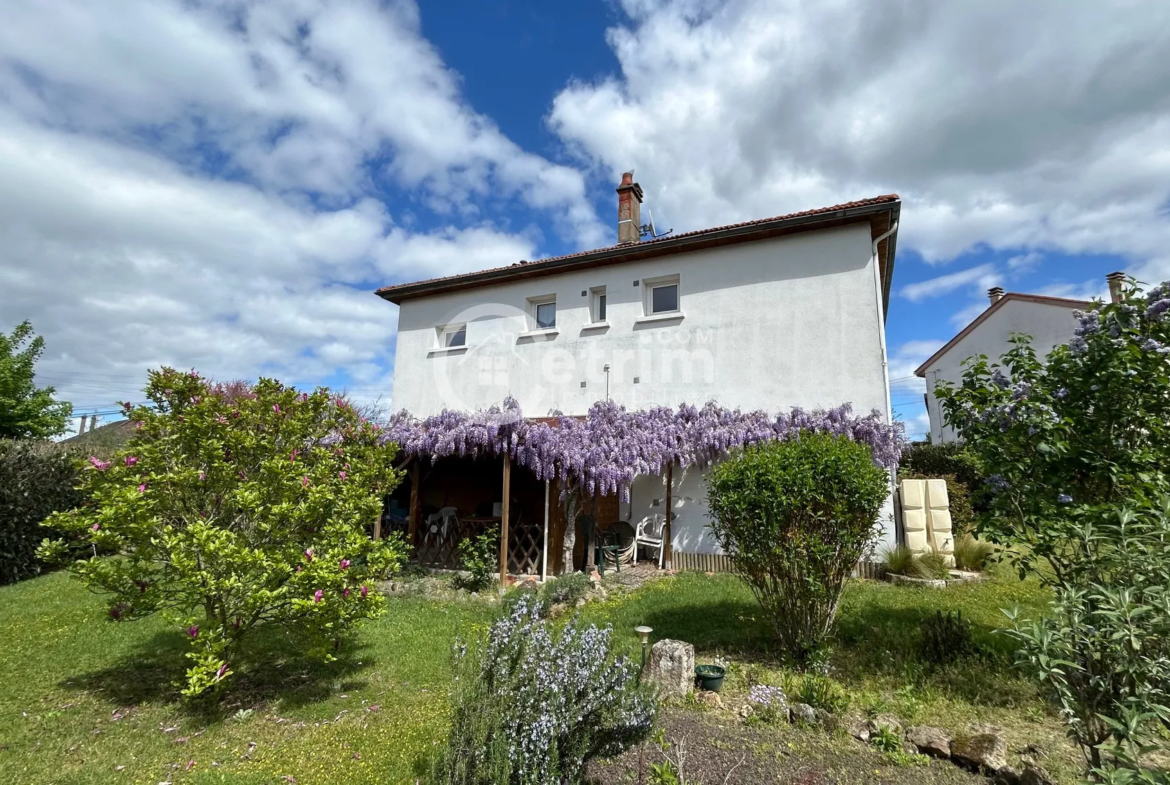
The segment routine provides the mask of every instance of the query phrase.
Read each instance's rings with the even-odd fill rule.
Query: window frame
[[[607,315],[608,301],[606,287],[604,286],[591,288],[590,295],[590,325],[599,325],[608,324]]]
[[[681,277],[677,275],[663,276],[651,279],[643,279],[643,304],[644,318],[682,315],[681,298]],[[675,308],[667,310],[654,310],[654,290],[662,288],[671,287],[675,287]]]
[[[437,350],[442,351],[455,351],[467,348],[467,322],[441,325],[436,328]],[[461,343],[457,344],[452,344],[451,339],[460,333],[464,335]]]
[[[557,324],[557,298],[555,294],[537,296],[528,298],[529,331],[533,332],[554,331],[558,329]],[[553,305],[553,319],[551,325],[542,326],[539,321],[539,311],[542,306]]]

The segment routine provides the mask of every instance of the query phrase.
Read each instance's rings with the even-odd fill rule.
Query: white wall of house
[[[1009,338],[1017,333],[1031,336],[1036,353],[1043,359],[1056,346],[1066,344],[1072,337],[1076,323],[1072,313],[1076,308],[1070,305],[1015,299],[1010,299],[925,369],[927,393],[926,402],[930,424],[931,441],[937,443],[954,441],[958,438],[953,428],[943,423],[945,419],[934,390],[940,381],[961,384],[964,364],[968,359],[982,354],[995,361],[1012,348]]]
[[[889,416],[882,315],[868,222],[855,225],[656,258],[407,300],[400,307],[392,406],[424,417],[446,408],[471,410],[497,405],[509,394],[519,401],[526,416],[543,416],[555,411],[578,415],[608,396],[631,409],[715,400],[723,406],[774,413],[794,407],[832,407],[849,401],[860,415],[876,409]],[[702,472],[675,472],[673,542],[676,551],[719,553],[709,528]],[[633,485],[630,522],[666,509],[663,477],[642,477]],[[648,313],[645,282],[676,278],[681,293],[679,314],[661,318]],[[534,331],[531,299],[556,297],[556,331]],[[443,347],[443,329],[466,325],[466,347]],[[605,324],[595,325],[595,293],[603,286],[608,301]],[[895,539],[890,505],[881,516],[888,522],[885,543]]]
[[[631,408],[716,400],[725,406],[776,411],[796,406],[813,407],[852,402],[856,411],[887,410],[884,358],[880,343],[881,324],[868,223],[853,226],[542,277],[405,301],[400,307],[392,405],[425,417],[446,408],[477,409],[500,403],[508,394],[517,398],[527,416],[543,416],[554,410],[581,415],[595,402],[609,397]],[[666,318],[648,317],[644,300],[645,281],[677,275],[681,294],[681,314]],[[557,300],[556,333],[531,331],[529,299],[552,296]],[[466,324],[466,348],[443,351],[438,327]],[[590,292],[604,286],[607,298],[607,325],[592,326]]]

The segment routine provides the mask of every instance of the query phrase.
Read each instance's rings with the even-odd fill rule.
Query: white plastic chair
[[[634,547],[634,564],[637,565],[638,551],[638,546],[644,545],[657,550],[659,570],[663,568],[664,560],[663,533],[665,525],[665,516],[661,514],[655,514],[643,517],[636,525]]]
[[[458,523],[457,514],[457,508],[453,507],[444,507],[437,512],[429,516],[427,520],[428,526],[428,536],[433,535],[438,535],[437,539],[444,540],[447,538],[449,530],[453,531],[457,529]]]

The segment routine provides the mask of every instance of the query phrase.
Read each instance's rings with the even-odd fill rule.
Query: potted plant
[[[697,665],[694,669],[697,683],[701,690],[717,692],[721,690],[726,673],[726,669],[722,666],[713,664],[707,665]]]

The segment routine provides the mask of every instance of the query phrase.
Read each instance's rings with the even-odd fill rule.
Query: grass
[[[306,661],[278,634],[257,641],[251,657],[256,664],[241,673],[221,705],[200,709],[182,705],[173,683],[184,668],[182,639],[159,619],[119,624],[106,621],[100,601],[60,572],[0,590],[0,783],[260,783],[310,785],[317,783],[414,783],[426,756],[444,736],[451,644],[484,628],[495,610],[476,602],[392,596],[388,614],[363,628],[342,659],[327,666]],[[893,711],[909,722],[936,724],[958,732],[980,723],[1003,727],[1013,751],[1035,742],[1052,751],[1046,766],[1059,773],[1070,750],[1060,727],[1028,683],[1011,672],[1007,641],[994,632],[1003,620],[998,609],[1017,604],[1034,613],[1046,600],[1038,586],[1004,575],[994,581],[931,591],[866,581],[850,582],[841,604],[831,674],[849,690],[856,712]],[[634,626],[650,624],[654,640],[670,637],[694,643],[701,664],[720,656],[730,661],[725,697],[746,691],[754,683],[786,683],[766,625],[750,592],[735,577],[684,573],[585,607],[585,621],[613,625],[616,645],[637,658],[640,647]],[[919,624],[937,611],[962,610],[981,654],[941,666],[926,665],[919,654]]]

